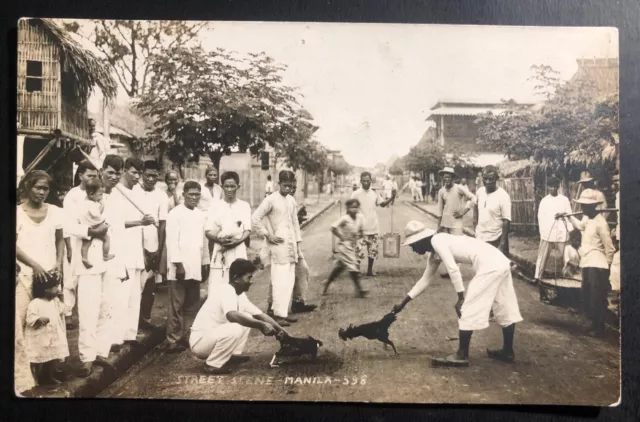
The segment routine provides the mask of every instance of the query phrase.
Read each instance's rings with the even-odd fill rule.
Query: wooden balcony
[[[82,106],[75,105],[65,101],[58,102],[56,98],[51,97],[34,93],[24,93],[24,95],[19,94],[19,98],[17,110],[18,118],[18,132],[26,134],[38,134],[44,136],[49,136],[57,129],[61,129],[62,135],[80,141],[87,141],[91,138],[89,134],[88,115],[86,105]]]

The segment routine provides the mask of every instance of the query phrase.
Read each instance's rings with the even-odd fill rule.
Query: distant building
[[[578,69],[570,81],[577,81],[581,80],[590,82],[593,86],[593,95],[598,100],[603,100],[619,94],[619,58],[594,58],[588,59],[584,58],[582,59],[577,59]]]

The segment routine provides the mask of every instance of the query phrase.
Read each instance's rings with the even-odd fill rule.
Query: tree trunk
[[[307,171],[303,171],[303,179],[304,183],[303,188],[303,195],[304,199],[307,199],[308,195],[308,178],[307,180],[308,175]]]
[[[222,152],[218,151],[213,151],[215,152],[211,152],[208,154],[214,168],[216,168],[219,172],[220,162],[223,155]]]

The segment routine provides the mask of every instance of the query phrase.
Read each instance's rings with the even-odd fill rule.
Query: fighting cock
[[[286,357],[301,357],[305,355],[309,355],[314,359],[316,359],[319,347],[323,345],[321,341],[309,336],[306,338],[298,338],[285,335],[279,332],[276,336],[280,343],[280,348],[274,355],[270,363],[271,368],[276,367],[282,362],[281,358]]]
[[[370,340],[379,340],[385,345],[390,345],[393,349],[394,355],[398,355],[397,351],[393,342],[389,338],[389,333],[388,331],[390,326],[396,319],[396,314],[392,313],[386,314],[381,320],[374,322],[355,326],[351,323],[348,328],[339,330],[339,337],[343,340],[352,339],[358,337],[364,337]]]

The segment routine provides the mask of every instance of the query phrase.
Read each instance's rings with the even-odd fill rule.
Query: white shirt
[[[581,258],[580,263],[581,268],[591,267],[596,268],[608,269],[612,262],[615,251],[610,234],[608,223],[602,214],[598,214],[592,220],[585,215],[582,220],[572,219],[576,228],[582,231],[582,238],[579,253]]]
[[[116,208],[113,212],[119,212],[125,223],[128,221],[140,221],[144,215],[124,196],[125,194],[144,210],[149,208],[145,197],[135,190],[126,188],[121,182],[118,185],[114,187],[110,195],[110,200],[113,201]],[[143,226],[125,228],[123,242],[124,252],[124,260],[126,268],[137,269],[145,269],[143,246]]]
[[[385,179],[382,184],[383,188],[384,197],[386,198],[390,198],[394,187],[394,182],[388,179]]]
[[[456,292],[464,292],[464,287],[458,263],[470,264],[476,274],[495,271],[497,269],[509,269],[510,261],[496,248],[481,240],[465,236],[458,236],[445,233],[437,233],[432,238],[432,245],[435,253],[429,254],[427,266],[422,277],[414,286],[408,294],[413,299],[423,292],[438,272],[439,263],[444,263]]]
[[[267,181],[265,187],[265,193],[268,194],[273,193],[273,182],[271,181]]]
[[[191,328],[191,332],[207,332],[229,322],[226,316],[228,312],[235,311],[247,313],[253,316],[262,314],[261,310],[251,303],[245,293],[238,295],[235,290],[230,284],[222,283],[210,287],[208,298],[199,310]]]
[[[273,262],[279,264],[297,263],[299,258],[298,251],[298,242],[302,242],[300,228],[296,211],[296,203],[293,197],[289,195],[284,196],[279,192],[275,192],[263,200],[252,216],[252,226],[260,236],[265,236],[269,233],[277,237],[284,239],[284,242],[277,245],[266,242]],[[268,224],[262,221],[267,218]]]
[[[384,201],[377,192],[371,189],[367,190],[360,188],[352,193],[351,198],[356,199],[360,202],[360,212],[364,218],[364,225],[363,229],[364,235],[375,235],[379,234],[379,225],[376,207]]]
[[[566,242],[568,238],[568,234],[572,229],[572,224],[564,219],[555,219],[556,213],[573,213],[569,199],[565,196],[559,194],[555,196],[547,195],[541,200],[538,211],[538,221],[540,238],[545,241],[552,242]]]
[[[206,213],[209,209],[213,201],[216,200],[222,199],[223,191],[219,184],[214,183],[211,190],[206,186],[206,182],[201,182],[201,196],[200,200],[198,204],[198,209]]]
[[[477,190],[476,200],[475,202],[478,206],[478,224],[476,228],[476,238],[485,241],[493,241],[497,239],[502,235],[503,223],[503,219],[511,221],[511,201],[507,192],[503,189],[499,187],[489,195],[484,186]]]
[[[205,226],[205,232],[211,232],[217,236],[233,235],[235,239],[239,239],[244,231],[251,231],[251,208],[248,202],[236,199],[234,203],[229,203],[223,200],[218,200],[213,202],[208,212],[207,220]],[[220,245],[216,243],[213,250],[210,264],[212,268],[229,268],[232,262],[238,258],[247,259],[246,244],[243,242],[236,247],[222,253]]]
[[[46,271],[52,270],[56,264],[56,247],[55,232],[59,229],[63,229],[63,221],[62,210],[55,205],[47,204],[47,213],[45,218],[39,223],[35,223],[26,213],[21,205],[17,206],[16,217],[16,231],[17,239],[16,244],[24,253],[39,264]],[[28,275],[29,280],[33,272],[31,268],[25,264],[20,266],[22,274]]]
[[[137,185],[132,189],[135,190],[137,195],[145,198],[144,205],[148,208],[145,209],[146,213],[151,215],[157,222],[162,221],[166,221],[168,214],[168,204],[169,200],[166,193],[161,190],[154,187],[154,189],[150,191],[145,190],[141,185]],[[143,246],[145,250],[152,253],[158,251],[159,245],[159,237],[158,228],[154,225],[150,225],[142,227],[143,235]]]
[[[176,263],[182,263],[185,270],[185,280],[192,280],[201,281],[202,277],[201,270],[202,265],[209,265],[208,248],[208,242],[204,236],[205,214],[197,208],[191,210],[181,203],[169,213],[166,226],[166,238],[168,267],[167,279],[172,280],[177,280],[176,275]]]
[[[110,152],[111,147],[109,139],[97,132],[93,132],[91,136],[93,141],[94,148],[90,151],[90,155],[96,162],[99,168],[101,167],[105,158]]]

